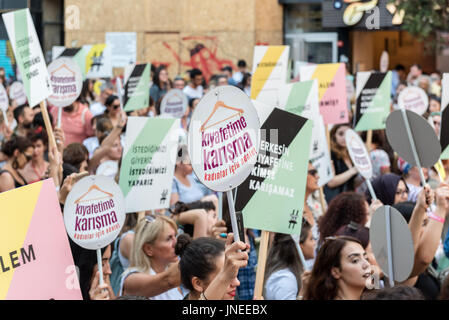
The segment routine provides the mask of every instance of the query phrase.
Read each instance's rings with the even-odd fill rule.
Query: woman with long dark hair
[[[26,179],[19,173],[18,169],[23,169],[28,162],[32,159],[34,147],[31,141],[23,137],[17,136],[13,136],[11,139],[3,143],[2,150],[3,153],[6,157],[6,163],[0,171],[0,192],[2,192],[23,186],[27,184]]]
[[[361,225],[365,225],[369,218],[369,206],[363,195],[353,192],[345,192],[335,197],[329,204],[329,207],[326,213],[322,216],[318,222],[318,226],[320,234],[320,244],[327,236],[334,236],[339,228],[348,224],[352,221]]]
[[[333,126],[330,132],[330,138],[331,158],[333,165],[335,176],[324,186],[324,192],[328,203],[336,196],[341,193],[347,191],[354,191],[355,189],[361,182],[355,180],[358,173],[357,168],[353,165],[346,146],[345,134],[346,130],[350,128],[349,124],[339,124],[334,126]]]
[[[168,71],[166,66],[164,65],[160,65],[160,66],[156,68],[153,78],[153,83],[150,89],[150,96],[153,100],[153,101],[157,102],[172,88],[172,84],[168,76]]]
[[[265,275],[264,298],[268,300],[296,300],[302,286],[301,276],[306,266],[302,265],[297,247],[291,235],[287,234],[276,233],[274,237],[273,242],[268,255]],[[304,219],[303,222],[299,243],[305,259],[313,259],[315,255],[315,241],[312,235],[310,224]],[[307,240],[312,237],[312,241]]]
[[[366,254],[359,240],[351,237],[343,236],[338,237],[328,237],[318,252],[316,260],[305,289],[304,300],[359,300],[366,286],[367,282],[371,280],[371,268],[369,262],[367,261]]]

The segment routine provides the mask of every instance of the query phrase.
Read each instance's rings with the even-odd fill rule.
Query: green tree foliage
[[[408,32],[419,40],[426,40],[435,39],[436,32],[449,32],[449,0],[392,0],[388,1],[395,4],[398,11],[404,10],[405,14],[403,20],[402,29]]]

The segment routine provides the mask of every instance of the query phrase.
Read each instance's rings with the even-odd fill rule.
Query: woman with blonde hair
[[[185,295],[179,286],[181,282],[178,257],[175,252],[177,229],[176,224],[166,216],[157,216],[148,216],[138,223],[131,254],[130,267],[123,273],[120,288],[120,295],[132,295],[145,296],[153,300],[181,300]]]

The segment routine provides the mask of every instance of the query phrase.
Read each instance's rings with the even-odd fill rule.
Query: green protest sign
[[[132,66],[132,70],[125,76],[124,97],[124,104],[123,102],[125,112],[141,109],[149,106],[149,92],[150,70],[150,64],[137,64]]]
[[[78,48],[67,48],[57,57],[65,57],[72,58],[76,63],[80,69],[83,79],[83,81],[86,77],[85,69],[86,61],[86,52],[83,46]]]
[[[155,209],[168,208],[175,166],[178,142],[178,131],[180,127],[179,119],[167,119],[140,117],[129,117],[128,120],[126,134],[126,143],[124,149],[120,173],[119,185],[125,197],[126,207],[126,212],[135,212]]]
[[[385,122],[390,112],[391,94],[391,85],[392,79],[391,72],[384,73],[376,72],[357,72],[356,95],[356,111],[354,117],[354,125],[355,131],[363,131],[385,129]]]
[[[310,144],[313,124],[310,120],[283,110],[256,103],[256,107],[262,124],[260,148],[255,165],[250,175],[238,188],[235,203],[236,211],[242,211],[243,213],[245,227],[289,234],[300,234],[309,156]]]
[[[28,8],[20,10],[14,11],[3,14],[2,16],[14,53],[18,67],[22,76],[23,83],[28,100],[30,106],[35,106],[44,100],[52,94],[50,79],[45,61],[37,34]]]

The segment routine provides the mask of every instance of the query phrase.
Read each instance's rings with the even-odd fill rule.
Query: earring
[[[14,170],[17,170],[19,166],[17,159],[17,157],[13,160],[12,167]]]

